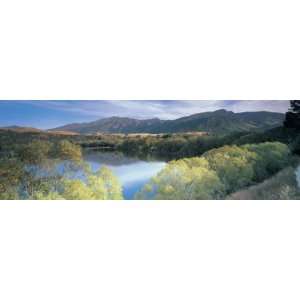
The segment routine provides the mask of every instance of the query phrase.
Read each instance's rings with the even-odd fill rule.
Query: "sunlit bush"
[[[137,199],[224,199],[228,194],[261,181],[271,176],[289,164],[290,160],[290,150],[286,145],[276,142],[272,143],[268,142],[266,143],[241,146],[226,146],[208,151],[201,157],[188,158],[169,162],[165,168],[146,185],[136,196]]]
[[[101,167],[98,171],[94,172],[85,173],[85,180],[78,179],[74,178],[69,178],[63,177],[57,182],[55,186],[48,186],[43,189],[37,189],[33,194],[32,199],[59,200],[59,199],[72,200],[119,200],[123,199],[121,186],[119,182],[112,172],[106,167]]]
[[[253,165],[251,162],[256,156],[254,153],[236,146],[225,146],[220,148],[208,151],[204,156],[208,161],[211,168],[215,170],[220,179],[223,183],[225,187],[226,193],[228,193],[252,183],[254,179],[254,174]]]
[[[190,160],[187,159],[170,162],[158,175],[153,178],[151,182],[146,185],[136,196],[137,199],[153,199],[151,198],[160,199],[209,199],[220,198],[223,192],[223,186],[218,177],[215,171],[211,170],[208,165],[208,162],[203,158],[194,158]]]
[[[80,147],[68,141],[51,142],[45,141],[37,140],[21,146],[17,150],[14,158],[6,157],[0,160],[0,199],[45,199],[49,200],[56,199],[97,199],[101,200],[110,199],[122,199],[122,188],[116,176],[106,167],[102,167],[98,171],[94,172],[84,164]],[[74,177],[77,170],[81,170],[83,179]]]

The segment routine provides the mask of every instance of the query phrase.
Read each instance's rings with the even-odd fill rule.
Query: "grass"
[[[259,184],[252,186],[248,188],[229,195],[227,199],[238,200],[300,200],[300,189],[298,186],[296,177],[295,168],[290,166],[282,170],[276,174],[272,177]]]

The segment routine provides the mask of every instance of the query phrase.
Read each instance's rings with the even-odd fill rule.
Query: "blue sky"
[[[191,101],[169,100],[137,101],[139,100],[125,101],[108,101],[104,100],[94,101],[85,100],[85,101],[62,100],[44,101],[40,100],[32,101],[2,101],[0,103],[0,127],[15,125],[20,126],[28,126],[43,129],[52,128],[70,123],[79,122],[89,122],[94,120],[113,116],[128,117],[142,119],[152,118],[169,119],[173,119],[201,112],[212,111],[219,109],[224,109],[236,112],[249,111],[259,111],[263,110],[277,112],[286,112],[289,106],[289,101],[245,101],[235,100],[213,101]]]

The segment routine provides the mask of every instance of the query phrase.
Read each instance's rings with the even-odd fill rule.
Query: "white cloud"
[[[46,109],[64,111],[71,113],[95,118],[104,118],[114,116],[128,117],[142,119],[150,118],[173,119],[197,113],[222,109],[230,110],[235,112],[252,111],[259,111],[264,110],[278,112],[286,112],[289,106],[289,101],[247,101],[239,100],[209,101],[211,100],[203,101],[158,100],[148,101],[135,100],[127,101],[109,101],[105,100],[93,101],[72,101],[74,100],[64,101],[56,100],[54,101],[28,101],[33,105],[37,105]]]

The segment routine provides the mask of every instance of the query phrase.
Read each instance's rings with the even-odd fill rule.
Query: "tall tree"
[[[291,105],[291,110],[296,113],[300,113],[300,100],[292,100],[294,101],[290,101]]]
[[[289,102],[291,106],[289,110],[286,114],[286,118],[284,122],[284,126],[288,128],[294,128],[300,130],[300,100],[294,100]]]

